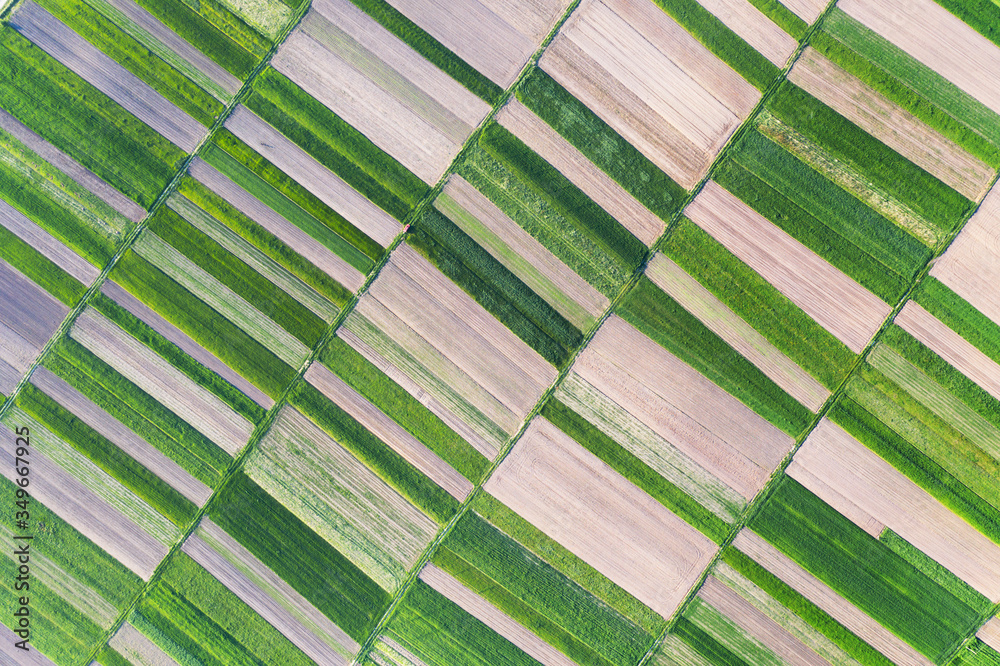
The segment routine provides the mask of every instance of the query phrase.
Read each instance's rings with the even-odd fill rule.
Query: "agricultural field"
[[[1000,4],[986,0],[10,0],[0,12],[0,427],[6,570],[29,573],[30,588],[4,583],[0,664],[51,666],[230,666],[1000,666]],[[20,642],[30,607],[30,652]]]

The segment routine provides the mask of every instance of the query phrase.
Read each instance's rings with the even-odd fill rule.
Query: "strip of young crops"
[[[99,275],[99,270],[81,257],[56,238],[12,207],[6,201],[0,200],[0,225],[16,236],[23,242],[37,249],[43,256],[84,285],[90,284]]]

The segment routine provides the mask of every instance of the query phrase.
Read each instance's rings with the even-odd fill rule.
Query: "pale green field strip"
[[[88,4],[112,21],[123,31],[223,103],[229,102],[242,85],[240,81],[185,40],[142,7],[129,0],[85,0]]]
[[[199,506],[205,505],[213,490],[193,477],[176,463],[107,413],[70,385],[46,368],[39,366],[32,375],[31,383],[71,412],[85,424],[107,439],[166,483]]]
[[[630,4],[617,1],[606,4],[596,2],[575,13],[540,60],[541,67],[678,183],[689,191],[700,181],[722,145],[760,98],[760,93],[713,54],[652,2]]]
[[[268,434],[247,460],[246,474],[278,500],[387,591],[392,592],[397,589],[437,531],[438,526],[316,425],[294,408],[285,407]]]
[[[971,200],[978,201],[985,195],[993,180],[994,169],[899,106],[826,58],[815,49],[807,48],[789,74],[788,79],[912,162]]]
[[[726,26],[777,67],[783,68],[798,46],[798,42],[747,0],[699,0],[699,4],[713,14]]]
[[[837,7],[883,37],[975,98],[994,111],[1000,114],[1000,91],[996,77],[983,74],[1000,71],[1000,48],[932,0],[883,1],[865,0],[846,0]],[[900,16],[906,16],[905,21],[898,20]]]
[[[294,12],[293,7],[277,0],[220,0],[222,4],[252,27],[272,41],[279,36]]]
[[[885,344],[879,344],[869,354],[867,362],[905,390],[950,425],[968,437],[991,456],[1000,459],[1000,429],[988,421],[964,402],[948,391],[920,369],[901,356]]]
[[[5,137],[4,146],[11,151],[4,161],[10,165],[17,161],[33,165],[34,170],[43,171],[42,163],[46,163],[65,175],[65,179],[59,179],[64,185],[59,189],[67,193],[63,196],[69,197],[69,192],[82,203],[76,206],[86,206],[100,221],[98,227],[117,233],[125,229],[130,221],[137,222],[144,217],[145,212],[141,207],[24,125],[4,110],[0,109],[0,127],[24,147],[14,145]],[[68,186],[67,179],[75,183],[77,187]]]
[[[605,395],[572,370],[556,390],[554,396],[633,454],[670,482],[681,489],[714,514],[730,523],[735,522],[747,503],[740,494],[693,460],[670,441],[660,435],[647,424]]]
[[[496,119],[499,124],[516,136],[561,173],[596,203],[617,219],[622,225],[645,245],[650,246],[663,232],[665,223],[589,160],[549,125],[525,106],[516,98],[512,97],[506,106],[498,112]]]
[[[671,617],[716,551],[716,545],[631,483],[542,417],[537,417],[483,488],[492,495],[663,617]],[[671,539],[649,540],[650,534],[670,534]]]
[[[572,369],[599,391],[634,415],[706,470],[749,501],[762,489],[773,471],[792,447],[793,440],[750,410],[740,402],[618,317],[612,316],[601,328],[588,347],[578,358]]]
[[[218,375],[265,409],[269,409],[275,403],[272,399],[251,383],[238,374],[221,360],[203,347],[186,334],[136,298],[112,280],[108,279],[101,285],[101,293],[108,297],[195,360]]]
[[[109,645],[117,652],[135,666],[171,666],[178,663],[152,641],[137,629],[130,622],[125,622],[109,640]]]
[[[341,178],[269,124],[242,105],[237,107],[226,121],[225,127],[249,146],[297,182],[381,246],[387,247],[402,229],[402,225],[390,215],[369,200]]]
[[[167,547],[152,537],[134,521],[46,456],[40,449],[33,452],[31,460],[32,470],[31,496],[34,501],[44,504],[47,508],[133,572],[147,581],[168,551]],[[14,457],[8,450],[0,454],[7,471],[4,475],[13,480]],[[132,507],[132,511],[140,511],[145,502],[134,496],[125,503]],[[4,424],[0,430],[12,442],[16,437]],[[30,422],[26,419],[20,419],[17,426]],[[39,425],[37,434],[46,437]]]
[[[709,576],[700,590],[698,596],[735,625],[745,634],[747,642],[756,643],[762,648],[772,653],[777,663],[802,664],[808,666],[826,666],[828,662],[807,646],[803,644],[768,616],[764,614],[714,576]],[[745,657],[754,654],[750,650],[743,650],[735,652]]]
[[[856,353],[861,352],[891,311],[891,307],[866,290],[817,254],[774,225],[713,181],[707,183],[695,201],[685,209],[685,214],[731,252],[757,272],[806,313]]]
[[[112,626],[118,614],[118,610],[95,590],[81,581],[36,550],[32,550],[30,560],[32,576],[36,578],[48,589],[56,594],[103,629],[107,629]],[[10,543],[15,543],[13,532],[5,525],[0,525],[0,534]],[[14,564],[18,564],[18,557],[11,548],[5,552]]]
[[[756,118],[756,129],[815,170],[887,219],[912,235],[929,247],[934,247],[945,238],[942,230],[908,205],[872,182],[853,165],[845,163],[831,155],[823,148],[764,109]]]
[[[227,226],[182,195],[174,192],[166,202],[167,206],[224,248],[329,324],[335,319],[339,311],[337,307],[292,273],[266,255]]]
[[[429,6],[417,0],[391,0],[391,5],[492,81],[502,87],[509,86],[567,6],[569,0],[539,0],[527,3],[510,3],[503,0],[461,0],[448,7]]]
[[[36,649],[26,652],[15,647],[16,642],[23,640],[4,624],[0,624],[0,659],[5,659],[4,663],[14,666],[58,666]]]
[[[745,528],[735,538],[733,545],[814,604],[846,628],[900,666],[931,666],[932,662],[862,612],[824,583],[751,531]]]
[[[70,336],[92,352],[124,377],[151,396],[155,396],[168,409],[218,445],[231,455],[238,453],[248,441],[253,429],[253,424],[238,414],[205,388],[196,383],[109,320],[92,309],[87,309],[76,321],[70,331]]]
[[[933,266],[930,273],[985,315],[995,322],[1000,323],[1000,299],[996,287],[1000,280],[1000,187],[994,186],[993,190],[986,196],[981,205],[946,252]]]
[[[140,497],[102,470],[88,458],[59,437],[48,430],[39,422],[16,406],[10,410],[5,418],[5,425],[22,424],[29,426],[32,431],[32,444],[50,463],[59,467],[62,475],[69,475],[90,492],[88,496],[100,498],[96,513],[101,514],[104,505],[116,511],[143,530],[145,534],[164,546],[163,557],[166,553],[166,549],[181,533],[179,529]]]
[[[989,620],[977,631],[976,636],[978,638],[995,650],[1000,651],[1000,618],[994,617]]]
[[[462,144],[490,111],[490,107],[385,29],[348,0],[322,0],[313,4],[316,13],[310,14],[302,24],[303,30],[353,67],[367,75],[378,87],[394,95],[416,114],[454,141]]]
[[[907,303],[893,322],[899,326],[978,385],[995,398],[1000,399],[1000,364],[993,360],[915,302],[911,301]]]
[[[134,242],[133,249],[140,255],[231,322],[246,332],[290,366],[298,367],[309,354],[309,349],[296,338],[204,270],[189,260],[153,233],[146,231]]]
[[[703,656],[684,641],[675,635],[667,634],[656,652],[647,663],[653,666],[715,666],[714,662]]]
[[[646,273],[650,280],[742,355],[750,361],[790,395],[812,411],[817,413],[830,394],[828,390],[774,346],[709,291],[671,260],[661,253],[657,253],[649,262]]]
[[[712,575],[740,596],[748,603],[780,626],[790,635],[828,663],[840,666],[860,666],[858,662],[795,613],[765,592],[726,563],[720,561],[713,569]]]
[[[704,601],[700,594],[691,601],[683,618],[705,633],[709,639],[714,640],[721,649],[754,666],[785,666],[786,663],[760,642],[750,637],[731,619]],[[701,590],[709,585],[710,577]]]
[[[427,666],[423,661],[408,651],[402,646],[391,638],[387,636],[380,636],[372,649],[380,651],[369,655],[370,658],[381,666]]]
[[[446,491],[461,502],[472,492],[473,485],[437,455],[323,365],[315,363],[305,373],[305,379],[325,396],[344,410],[370,432],[388,445],[410,463]]]
[[[199,158],[195,158],[190,165],[189,171],[191,175],[245,215],[286,244],[294,251],[338,282],[352,291],[359,289],[364,281],[364,275],[327,247],[267,206],[236,183]]]
[[[269,569],[234,539],[205,517],[196,531],[182,546],[182,550],[199,564],[306,654],[319,664],[346,665],[359,647],[356,643],[288,584]]]
[[[492,604],[468,588],[447,572],[428,562],[419,575],[419,579],[453,602],[461,608],[540,663],[549,666],[573,666],[574,662]]]
[[[607,308],[611,301],[590,285],[459,175],[454,175],[449,180],[433,205],[541,297],[578,329],[586,330]]]
[[[441,177],[461,148],[462,143],[444,134],[434,125],[411,110],[409,100],[393,91],[384,90],[369,78],[367,72],[361,72],[304,31],[296,30],[285,42],[272,60],[271,65],[341,118],[361,132],[375,144],[428,184],[433,184]],[[455,81],[455,94],[472,95]]]
[[[19,7],[11,23],[18,31],[57,60],[184,151],[192,152],[207,132],[206,128],[119,64],[98,50],[38,5],[29,2]]]
[[[42,228],[4,201],[0,199],[0,225],[7,229],[83,284],[88,285],[99,276],[99,270]]]
[[[795,479],[795,469],[804,469],[836,490],[908,542],[933,559],[995,603],[1000,600],[1000,547],[995,544],[847,433],[825,419],[811,434],[796,454],[787,472]],[[822,489],[810,489],[823,499]]]

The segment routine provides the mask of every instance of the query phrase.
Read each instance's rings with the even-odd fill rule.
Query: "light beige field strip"
[[[705,469],[634,415],[595,388],[575,371],[571,371],[556,390],[555,397],[629,451],[666,479],[683,490],[705,507],[727,522],[734,522],[745,505],[745,499],[709,471]]]
[[[996,289],[1000,281],[1000,187],[994,186],[973,216],[942,257],[932,267],[930,274],[941,281],[996,323],[1000,323],[1000,290]]]
[[[197,384],[161,357],[92,308],[88,308],[77,319],[70,331],[71,337],[91,351],[124,377],[155,398],[176,415],[217,444],[232,456],[247,443],[254,426],[205,388]]]
[[[0,199],[0,225],[5,228],[84,285],[89,285],[99,274],[99,270],[59,240],[4,201]]]
[[[420,573],[419,579],[431,587],[540,663],[546,666],[574,666],[574,662],[488,601],[481,597],[447,572],[429,562]]]
[[[32,344],[12,328],[0,321],[0,357],[13,368],[22,373],[30,367],[32,361],[40,350],[40,345]]]
[[[716,545],[542,417],[537,417],[485,485],[487,491],[611,580],[664,617],[670,617],[717,551]]]
[[[140,666],[172,666],[179,664],[130,623],[126,621],[110,639],[109,643],[112,648],[131,663]]]
[[[1000,601],[1000,548],[906,477],[835,424],[824,419],[810,435],[795,456],[795,462],[853,501],[864,510],[994,602]]]
[[[747,0],[699,0],[699,4],[714,15],[725,25],[776,66],[782,68],[798,46],[798,42],[778,26]]]
[[[54,332],[69,310],[65,305],[43,290],[36,284],[0,258],[0,284],[4,284],[4,297],[0,299],[0,322],[8,325],[36,351],[41,348]]]
[[[54,167],[60,170],[71,179],[132,221],[137,222],[143,218],[145,213],[141,206],[134,202],[24,125],[4,110],[0,109],[0,127]]]
[[[514,3],[507,0],[480,0],[481,4],[529,39],[533,43],[533,48],[539,45],[548,34],[555,23],[562,15],[569,4],[569,0],[520,0]]]
[[[442,192],[475,218],[496,239],[491,244],[499,250],[495,255],[504,264],[504,246],[521,258],[522,262],[509,261],[509,269],[527,282],[534,283],[548,292],[555,291],[579,306],[592,322],[610,305],[610,301],[571,269],[543,245],[511,219],[488,199],[460,176],[454,174],[446,184]],[[558,311],[561,299],[551,296],[551,303]],[[455,223],[464,228],[469,227],[465,220],[452,218]],[[474,234],[472,229],[466,232],[475,237],[484,234]],[[442,209],[448,202],[442,202]]]
[[[510,102],[497,114],[497,121],[552,165],[599,205],[613,216],[645,245],[650,247],[663,231],[665,223],[589,160],[550,126],[512,96]]]
[[[461,147],[460,143],[447,137],[431,124],[414,114],[406,105],[374,83],[304,32],[296,31],[284,42],[271,62],[272,66],[293,81],[427,183],[434,184],[444,172]]]
[[[818,579],[749,529],[743,529],[735,538],[732,545],[755,560],[784,582],[809,600],[863,640],[900,666],[932,666],[932,662],[894,635]]]
[[[772,345],[754,329],[669,258],[658,252],[649,262],[646,272],[647,277],[670,296],[793,397],[813,412],[817,412],[831,392],[803,370],[783,353]]]
[[[829,60],[811,47],[807,47],[788,75],[788,79],[908,159],[973,201],[979,201],[988,190],[994,176],[994,169],[965,151],[961,146],[948,139],[902,108]]]
[[[262,563],[238,542],[207,518],[203,518],[197,530],[182,546],[182,550],[287,637],[292,642],[318,663],[336,665],[347,664],[359,647],[357,643],[287,583]]]
[[[995,650],[1000,651],[1000,618],[994,617],[989,620],[977,631],[976,636],[985,643]]]
[[[414,378],[385,358],[345,326],[352,321],[349,319],[336,335],[341,338],[355,350],[406,391],[476,449],[491,459],[496,452],[498,444],[488,443],[480,433],[474,429],[454,411],[429,391],[424,389]]]
[[[445,3],[428,3],[421,0],[390,0],[390,4],[473,67],[499,86],[505,88],[511,84],[538,44],[540,39],[534,42],[478,0],[455,0]],[[545,3],[554,6],[550,11],[553,23],[565,1]],[[538,29],[537,23],[533,28]]]
[[[994,111],[1000,114],[1000,48],[932,0],[845,0],[836,6],[963,90]]]
[[[893,321],[946,361],[975,382],[993,397],[1000,399],[1000,365],[913,301],[909,301]]]
[[[71,412],[84,423],[155,474],[174,489],[199,506],[204,505],[213,490],[192,476],[175,462],[115,419],[84,395],[46,368],[40,366],[32,375],[30,382]]]
[[[402,225],[306,152],[246,107],[239,105],[225,122],[225,127],[275,165],[383,247],[388,246],[399,232]]]
[[[28,2],[19,6],[10,21],[19,32],[136,117],[186,152],[192,152],[209,130],[169,101],[147,84],[106,55],[34,2]]]
[[[674,126],[699,149],[714,155],[739,122],[738,116],[678,66],[670,57],[651,44],[630,24],[601,1],[596,0],[583,11],[579,11],[572,24],[568,24],[564,34],[594,60],[637,95],[668,123]]]
[[[428,61],[348,0],[317,0],[311,7],[324,16],[348,37],[380,60],[444,107],[469,129],[464,136],[455,140],[463,141],[490,111],[490,106]]]
[[[989,454],[994,457],[1000,459],[1000,430],[960,399],[884,343],[879,343],[869,354],[867,361],[953,427],[968,437]]]
[[[811,24],[818,18],[828,3],[824,0],[784,0],[783,5],[791,11],[809,24]]]
[[[828,662],[794,637],[772,619],[761,612],[722,582],[713,576],[708,576],[697,595],[741,629],[750,638],[756,640],[787,663],[804,666],[830,666]]]
[[[890,307],[821,257],[780,229],[716,183],[710,180],[695,200],[684,212],[687,216],[768,281],[815,320],[856,353],[860,352],[892,311]]]
[[[461,501],[472,491],[473,485],[437,455],[324,366],[314,362],[305,374],[305,379],[328,398],[343,409],[367,429],[442,488]]]
[[[195,157],[190,166],[189,172],[195,178],[277,238],[335,280],[354,292],[363,284],[365,277],[362,273],[259,200],[199,157]]]
[[[18,648],[14,645],[22,639],[4,624],[0,623],[0,665],[5,666],[57,666],[37,649],[32,647],[28,652]]]
[[[686,190],[692,190],[707,170],[713,157],[699,149],[678,130],[664,121],[661,116],[561,33],[546,50],[539,61],[541,68],[545,71]]]
[[[133,521],[100,497],[38,450],[32,452],[32,499],[41,503],[136,574],[147,581],[168,551],[167,547],[157,541]],[[0,453],[5,477],[14,482],[14,456],[11,447],[5,447]],[[0,432],[7,441],[15,442],[15,435],[4,425],[0,424]]]
[[[786,469],[786,473],[843,515],[877,540],[886,526],[840,491],[829,484],[801,462],[794,460]]]

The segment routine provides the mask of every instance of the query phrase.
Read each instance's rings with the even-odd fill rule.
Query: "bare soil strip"
[[[686,211],[687,216],[772,284],[794,303],[856,353],[860,352],[893,309],[862,287],[817,254],[780,229],[716,183],[711,180]]]
[[[0,224],[19,238],[85,285],[89,285],[99,274],[99,270],[56,238],[4,201],[0,199]]]
[[[782,68],[796,49],[798,45],[797,41],[746,0],[700,0],[700,4],[714,15],[724,24],[775,65]]]
[[[132,624],[125,622],[114,635],[110,638],[109,643],[111,647],[130,662],[139,666],[173,666],[178,664],[159,647],[135,628]]]
[[[558,170],[592,199],[613,216],[627,229],[647,246],[651,246],[663,231],[665,223],[591,162],[581,153],[547,124],[514,97],[499,113],[497,119],[499,123],[514,134]]]
[[[664,617],[670,617],[713,556],[717,546],[543,418],[537,417],[485,485],[486,490],[631,594]]]
[[[68,312],[68,308],[4,261],[0,260],[0,284],[4,284],[4,296],[0,301],[0,322],[9,326],[32,346],[40,349],[51,336]]]
[[[40,346],[32,344],[16,331],[5,324],[0,323],[0,361],[12,368],[13,381],[9,382],[9,387],[7,392],[16,385],[21,375],[25,373],[40,350]]]
[[[4,666],[57,666],[35,648],[25,651],[15,647],[16,642],[23,640],[4,624],[0,624],[0,663]]]
[[[828,586],[750,530],[745,528],[737,536],[733,543],[739,550],[751,557],[784,582],[815,604],[848,629],[900,666],[932,666],[932,662],[912,648],[842,597]]]
[[[995,650],[1000,651],[1000,618],[994,617],[988,621],[980,628],[976,634],[978,638]]]
[[[784,0],[782,4],[802,19],[811,25],[818,18],[828,4],[825,0]]]
[[[908,159],[973,201],[978,201],[987,193],[994,174],[993,168],[966,152],[962,147],[945,137],[893,102],[809,47],[804,52],[790,72],[788,79]]]
[[[877,540],[886,526],[853,501],[811,471],[801,462],[794,459],[785,472],[824,501]]]

